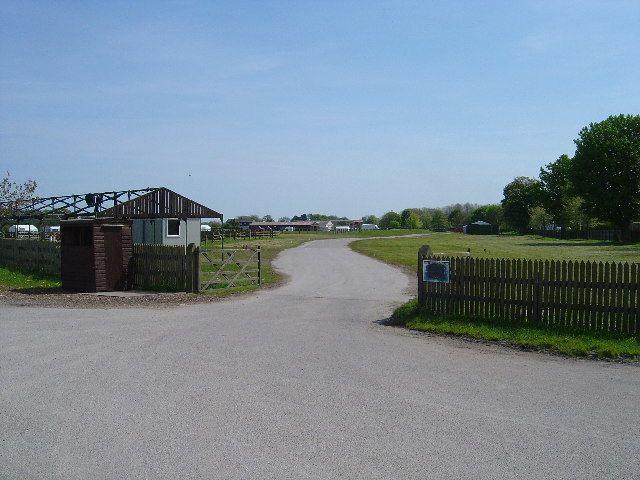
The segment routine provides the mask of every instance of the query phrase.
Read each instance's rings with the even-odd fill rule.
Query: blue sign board
[[[449,283],[450,265],[450,261],[423,260],[423,281],[433,283]]]

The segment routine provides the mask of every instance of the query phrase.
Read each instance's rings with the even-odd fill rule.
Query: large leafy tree
[[[624,232],[628,230],[630,223],[636,218],[640,217],[640,115],[616,115],[598,123],[592,123],[580,131],[579,138],[575,140],[576,150],[571,171],[571,179],[576,191],[584,200],[584,207],[591,215],[609,221]]]
[[[458,208],[454,208],[448,215],[448,219],[451,226],[456,227],[460,227],[466,223],[468,216],[463,213],[462,209]]]
[[[522,233],[526,231],[530,223],[530,213],[531,209],[540,204],[540,184],[537,180],[527,177],[518,177],[504,187],[503,193],[504,197],[502,201],[503,213],[506,223],[512,228]]]
[[[503,225],[503,210],[501,204],[487,204],[479,207],[475,209],[470,213],[469,224],[477,221],[484,221],[494,225]]]
[[[432,214],[431,228],[436,231],[446,230],[450,225],[447,217],[443,211],[439,209],[435,209]]]
[[[400,215],[400,219],[401,227],[407,229],[418,229],[422,228],[422,223],[420,219],[419,214],[413,209],[408,208],[402,211]]]
[[[381,218],[378,226],[382,229],[389,229],[400,228],[401,224],[401,219],[400,214],[393,211],[391,211],[384,214]]]
[[[432,213],[429,209],[425,208],[421,208],[418,212],[419,217],[422,224],[422,228],[426,229],[430,229],[432,226]]]
[[[379,219],[377,216],[373,215],[367,215],[369,216],[362,217],[363,223],[366,224],[378,224],[379,220]]]
[[[544,207],[540,206],[534,206],[530,211],[530,227],[537,229],[544,229],[553,221],[553,216],[546,211]]]
[[[19,207],[25,202],[33,198],[33,195],[37,187],[37,183],[33,180],[28,180],[23,183],[19,183],[12,180],[9,172],[0,180],[0,216],[6,216],[11,215],[14,209]]]
[[[561,218],[567,202],[572,195],[570,178],[572,167],[572,159],[563,153],[556,161],[551,163],[540,169],[540,183],[541,201],[546,211],[553,216],[553,219],[559,223],[563,223]]]

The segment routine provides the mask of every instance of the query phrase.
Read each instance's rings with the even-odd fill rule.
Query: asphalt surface
[[[349,251],[344,240],[316,241],[282,253],[276,266],[290,275],[290,283],[280,288],[225,302],[164,309],[71,310],[0,306],[0,479],[197,478],[360,478],[364,479],[435,478],[640,478],[640,370],[638,366],[570,359],[415,334],[381,324],[397,304],[405,300],[410,279],[400,271]]]

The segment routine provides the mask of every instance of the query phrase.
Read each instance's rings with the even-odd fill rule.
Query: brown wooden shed
[[[131,221],[125,220],[101,219],[81,219],[61,221],[61,274],[62,288],[69,291],[88,292],[116,291],[128,289],[128,278],[133,248],[131,230]]]

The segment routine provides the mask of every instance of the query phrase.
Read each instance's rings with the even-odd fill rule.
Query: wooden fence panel
[[[187,286],[187,266],[185,248],[181,246],[149,245],[134,244],[133,251],[131,274],[132,285],[133,289],[172,291],[185,291]]]
[[[467,317],[527,324],[538,324],[587,331],[603,331],[636,335],[640,334],[640,266],[636,264],[605,262],[550,260],[483,259],[466,257],[419,257],[419,261],[425,259],[446,260],[450,261],[450,283],[427,283],[421,288],[420,305],[431,313],[446,315],[459,315]]]
[[[52,275],[60,276],[60,242],[55,242],[26,239],[0,239],[0,265],[12,268],[20,269]]]

